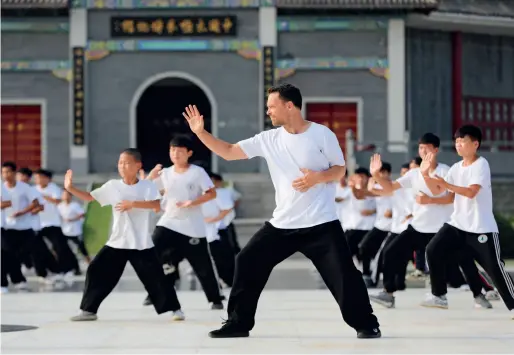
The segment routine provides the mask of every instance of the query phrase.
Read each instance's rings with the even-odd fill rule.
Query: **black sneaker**
[[[213,310],[223,310],[224,308],[224,307],[223,303],[219,302],[221,303],[212,303],[211,308]]]
[[[380,338],[381,337],[381,333],[379,329],[380,328],[372,328],[374,329],[366,330],[361,330],[357,332],[357,338],[364,339]]]
[[[150,299],[149,295],[148,295],[143,302],[144,307],[145,306],[149,306],[152,305],[152,301]]]
[[[249,337],[249,331],[243,329],[236,323],[229,320],[225,321],[220,329],[212,331],[208,333],[209,337],[214,338],[232,338]]]

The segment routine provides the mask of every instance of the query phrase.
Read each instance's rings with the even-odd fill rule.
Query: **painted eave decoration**
[[[3,9],[30,8],[64,8],[68,7],[68,0],[1,0],[1,4]]]
[[[156,8],[242,8],[257,8],[261,6],[274,6],[274,0],[70,0],[73,8],[118,9],[138,9],[145,8],[149,9]]]
[[[438,9],[438,12],[468,15],[490,16],[514,18],[514,1],[510,0],[440,0],[440,5]]]
[[[300,8],[351,9],[398,10],[434,9],[438,7],[440,0],[276,0],[276,6],[279,8]]]

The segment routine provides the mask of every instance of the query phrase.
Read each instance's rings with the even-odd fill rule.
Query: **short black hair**
[[[355,174],[363,175],[367,175],[365,176],[369,177],[371,176],[368,169],[367,169],[363,167],[360,167],[355,170]]]
[[[2,168],[9,168],[14,172],[16,171],[17,167],[15,163],[11,161],[7,161],[2,164]]]
[[[53,176],[53,172],[50,171],[45,169],[40,168],[34,172],[34,174],[41,175],[42,175],[50,179],[52,179]]]
[[[170,142],[170,147],[185,148],[189,151],[193,151],[193,143],[191,139],[188,136],[184,135],[178,135],[174,137],[173,137]]]
[[[31,169],[27,167],[23,167],[18,170],[18,174],[19,173],[28,177],[31,178],[33,173]]]
[[[273,86],[268,89],[268,95],[272,93],[278,93],[281,99],[286,102],[291,101],[296,108],[301,109],[302,107],[302,96],[300,90],[296,86],[289,84],[286,83]]]
[[[478,142],[479,146],[480,147],[482,139],[482,132],[480,128],[474,125],[469,124],[467,125],[462,126],[455,132],[454,137],[454,139],[461,138],[469,137],[472,141],[477,142]]]
[[[411,160],[414,161],[416,165],[420,166],[422,162],[422,158],[418,156],[415,157]]]
[[[122,151],[121,154],[126,154],[130,156],[137,162],[142,162],[142,156],[140,152],[137,148],[127,148]]]
[[[410,163],[405,163],[401,165],[401,168],[404,169],[410,169]]]
[[[382,162],[382,165],[380,169],[381,172],[385,172],[384,171],[389,173],[389,175],[392,171],[392,167],[390,163],[386,162]]]
[[[435,148],[439,148],[440,144],[440,140],[438,136],[432,133],[426,133],[422,136],[421,136],[418,142],[420,144],[427,144],[434,146]]]
[[[211,179],[218,181],[223,181],[223,179],[221,175],[213,172],[212,171],[209,175]]]

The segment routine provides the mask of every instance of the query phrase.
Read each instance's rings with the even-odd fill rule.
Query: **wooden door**
[[[41,159],[41,129],[42,111],[40,105],[2,105],[2,161],[10,160],[15,162],[18,167],[28,167],[32,169],[37,169],[41,167],[42,160]]]
[[[346,132],[348,129],[353,130],[354,136],[357,139],[358,126],[358,104],[355,102],[333,103],[313,103],[306,103],[306,119],[326,126],[332,130],[336,135],[343,151],[345,151],[346,145]]]

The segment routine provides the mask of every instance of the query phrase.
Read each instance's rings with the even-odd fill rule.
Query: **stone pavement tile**
[[[81,295],[77,293],[9,294],[1,296],[2,314],[2,324],[38,325],[36,330],[2,333],[2,353],[224,353],[482,353],[511,353],[514,348],[514,324],[502,302],[494,302],[494,310],[474,310],[471,293],[452,290],[449,295],[450,310],[427,309],[417,306],[427,290],[411,290],[397,294],[397,309],[385,309],[379,306],[373,307],[381,325],[383,339],[365,340],[356,339],[355,331],[346,325],[342,319],[338,307],[328,291],[315,290],[311,291],[266,291],[260,300],[254,329],[250,338],[238,339],[210,339],[206,332],[220,327],[225,311],[211,311],[202,292],[178,292],[187,318],[185,322],[171,322],[169,314],[157,315],[152,307],[143,307],[141,303],[144,296],[142,292],[129,293],[113,292],[101,306],[98,322],[73,323],[68,320],[77,310]]]

